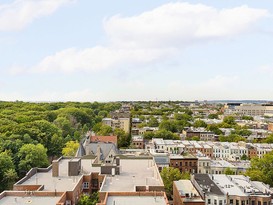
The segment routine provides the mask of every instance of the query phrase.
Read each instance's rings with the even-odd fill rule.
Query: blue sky
[[[269,1],[250,1],[236,0],[222,1],[216,0],[204,1],[199,0],[192,1],[140,0],[136,1],[120,0],[113,1],[65,0],[0,0],[0,100],[49,101],[106,101],[129,100],[205,100],[228,99],[258,99],[273,100],[273,3]]]

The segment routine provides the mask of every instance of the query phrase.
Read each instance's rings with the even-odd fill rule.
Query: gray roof
[[[100,160],[104,160],[107,156],[111,150],[115,150],[113,151],[117,154],[119,154],[119,150],[117,148],[115,144],[108,142],[110,143],[98,142],[95,142],[91,143],[87,145],[86,146],[86,150],[88,149],[91,153],[92,154],[96,155],[98,147],[99,145],[100,149],[101,155],[100,157]]]
[[[169,164],[170,161],[168,156],[155,156],[154,159],[157,165],[158,164],[160,165],[165,164]]]
[[[81,141],[75,157],[82,157],[86,155],[86,152],[84,147],[83,146],[82,142]]]
[[[210,193],[218,195],[224,195],[224,194],[220,189],[209,176],[208,174],[195,174],[194,177],[195,180],[199,185],[202,189],[202,191],[206,193]],[[209,190],[206,188],[204,187],[210,187],[210,190]]]

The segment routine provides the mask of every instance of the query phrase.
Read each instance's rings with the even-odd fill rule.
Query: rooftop
[[[106,205],[111,205],[115,204],[120,205],[124,204],[137,205],[141,204],[142,205],[165,205],[166,203],[166,202],[163,196],[109,196],[107,200],[107,201]]]
[[[123,192],[121,191],[130,192],[134,192],[136,186],[164,186],[157,168],[153,160],[149,159],[122,159],[121,161],[120,159],[120,164],[121,168],[120,175],[110,176],[105,177],[105,180],[102,186],[100,191],[105,192]]]
[[[199,185],[205,193],[210,193],[218,195],[224,195],[224,194],[220,189],[209,176],[208,174],[196,174],[195,173],[194,178]]]
[[[239,188],[234,182],[230,180],[230,177],[226,175],[218,174],[219,175],[214,174],[213,177],[214,182],[220,187],[225,194],[233,195],[242,196],[246,196],[249,194],[244,193],[244,191]]]
[[[81,162],[82,169],[80,174],[77,176],[68,176],[68,162],[72,160],[70,159],[63,159],[59,161],[59,176],[57,177],[52,177],[52,169],[51,169],[47,172],[38,172],[21,184],[24,185],[44,185],[44,190],[42,191],[55,191],[55,190],[59,192],[68,191],[72,191],[79,180],[84,174],[88,174],[91,172],[100,172],[100,167],[92,167],[92,160],[90,159],[82,159]]]
[[[231,168],[235,168],[235,166],[227,161],[225,160],[212,160],[211,163],[211,167],[225,167],[223,168],[227,167]]]
[[[198,158],[190,154],[184,155],[180,155],[172,154],[174,155],[170,155],[170,159],[196,159]]]
[[[174,181],[174,185],[175,184],[177,189],[180,194],[180,196],[185,196],[187,197],[183,199],[186,201],[186,200],[191,201],[198,201],[203,202],[203,201],[199,194],[195,188],[192,184],[190,180],[181,180],[177,181]]]
[[[53,197],[51,196],[47,197],[35,196],[29,197],[11,196],[4,196],[0,201],[0,205],[5,205],[18,204],[22,205],[27,204],[35,205],[48,204],[55,204],[60,200],[60,196]]]

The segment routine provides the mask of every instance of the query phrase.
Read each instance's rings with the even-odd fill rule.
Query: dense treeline
[[[15,102],[0,102],[0,191],[4,189],[10,188],[13,183],[18,177],[22,177],[32,167],[43,167],[48,166],[50,160],[56,157],[61,156],[63,148],[68,141],[79,141],[84,134],[93,126],[98,123],[112,111],[121,107],[120,103],[88,103],[71,102],[43,103]]]

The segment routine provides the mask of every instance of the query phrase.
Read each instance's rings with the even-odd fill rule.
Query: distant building
[[[145,142],[143,136],[134,136],[132,137],[132,141],[131,143],[134,148],[143,149],[145,148]]]
[[[113,118],[115,119],[109,118],[103,118],[102,121],[102,123],[111,127],[114,129],[117,128],[119,128],[123,130],[127,133],[130,133],[130,118]]]
[[[209,131],[208,132],[205,128],[199,127],[201,128],[195,128],[191,127],[186,129],[181,132],[187,137],[185,138],[190,139],[196,136],[202,141],[214,141],[215,135],[213,132]]]
[[[235,112],[239,113],[237,114],[252,116],[265,116],[263,115],[273,116],[273,105],[271,104],[242,104],[239,106],[235,106]]]

